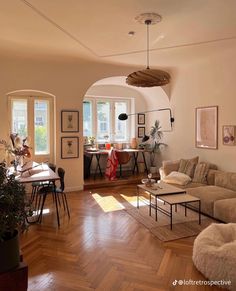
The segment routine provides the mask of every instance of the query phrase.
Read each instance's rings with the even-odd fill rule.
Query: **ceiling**
[[[88,1],[82,0],[0,0],[1,7],[0,28],[0,47],[6,51],[16,51],[30,55],[35,55],[39,54],[90,59],[106,62],[146,65],[146,26],[135,22],[134,18],[141,13],[150,12],[156,12],[162,16],[162,20],[159,24],[150,26],[150,64],[172,65],[182,58],[205,55],[207,50],[211,54],[213,49],[225,47],[235,44],[236,38],[236,0],[230,0],[110,0]],[[129,36],[128,31],[135,31],[134,36]]]

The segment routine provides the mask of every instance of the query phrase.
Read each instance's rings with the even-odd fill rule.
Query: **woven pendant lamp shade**
[[[171,78],[169,74],[169,73],[166,72],[161,70],[154,69],[150,69],[149,64],[149,27],[150,25],[154,25],[161,21],[162,17],[158,14],[154,13],[145,13],[138,15],[135,19],[138,23],[147,25],[147,65],[146,69],[142,70],[136,71],[128,75],[126,79],[126,83],[129,85],[139,87],[146,87],[163,86],[169,83]]]
[[[133,86],[140,87],[147,87],[162,86],[168,84],[170,81],[170,75],[166,72],[161,70],[151,69],[147,69],[149,68],[142,70],[134,72],[128,75],[126,79],[126,83]]]

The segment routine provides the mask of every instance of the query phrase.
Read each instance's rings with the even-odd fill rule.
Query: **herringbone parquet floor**
[[[22,235],[21,244],[24,260],[29,265],[29,291],[74,291],[93,290],[110,291],[122,290],[129,291],[134,290],[138,291],[191,290],[222,290],[215,287],[201,286],[173,286],[172,281],[177,280],[204,280],[204,277],[194,268],[191,257],[194,238],[183,239],[167,243],[163,243],[156,238],[142,225],[124,211],[120,202],[124,202],[126,197],[135,195],[135,185],[110,188],[108,187],[95,190],[67,193],[71,214],[70,220],[61,208],[61,228],[57,229],[55,210],[51,198],[46,203],[49,213],[45,214],[41,225],[32,225],[27,232]]]

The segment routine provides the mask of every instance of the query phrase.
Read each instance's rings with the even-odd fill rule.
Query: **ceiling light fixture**
[[[149,64],[149,26],[157,23],[161,21],[161,16],[155,13],[143,13],[135,18],[135,19],[138,23],[145,24],[147,27],[147,65],[146,69],[138,71],[136,71],[128,75],[126,79],[126,83],[129,85],[139,87],[147,87],[162,86],[168,84],[170,81],[170,74],[162,70],[150,69]]]

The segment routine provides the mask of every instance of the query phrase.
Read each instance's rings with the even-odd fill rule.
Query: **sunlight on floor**
[[[36,210],[38,211],[33,211],[33,217],[39,215],[40,214],[40,210]],[[50,209],[43,209],[43,215],[46,214],[50,213]]]
[[[120,194],[122,198],[126,200],[129,204],[135,207],[137,207],[137,197],[135,196],[127,196],[123,194]],[[142,198],[139,201],[139,205],[142,206],[148,205],[147,204],[147,199],[145,197],[141,196],[140,198]],[[144,201],[145,199],[145,203]]]
[[[103,197],[96,193],[95,192],[92,196],[96,201],[105,213],[106,212],[110,212],[124,209],[124,208],[121,203],[120,203],[112,196],[107,196]]]

